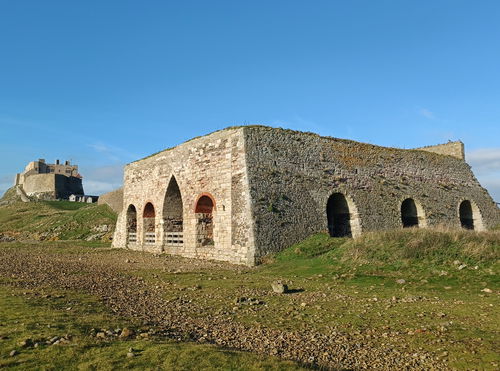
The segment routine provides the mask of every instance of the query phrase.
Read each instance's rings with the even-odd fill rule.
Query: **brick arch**
[[[214,246],[215,242],[214,237],[214,220],[213,213],[216,204],[213,196],[209,193],[206,192],[199,195],[194,206],[194,211],[196,218],[196,247],[207,247]]]
[[[152,201],[147,201],[144,206],[142,215],[143,225],[143,240],[145,245],[151,245],[156,243],[156,210]]]
[[[195,213],[204,212],[199,206],[201,206],[203,205],[199,205],[200,201],[205,197],[211,200],[212,204],[212,211],[210,212],[213,212],[213,210],[216,210],[216,203],[215,199],[212,194],[211,194],[207,192],[202,192],[204,193],[199,194],[194,204],[194,206],[193,208]]]
[[[144,206],[143,208],[143,212],[142,214],[143,218],[154,218],[156,215],[156,209],[152,201],[147,201]],[[152,207],[147,207],[150,205]]]

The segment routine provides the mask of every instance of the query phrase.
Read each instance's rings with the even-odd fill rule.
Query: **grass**
[[[479,264],[491,262],[500,259],[500,232],[485,232],[479,233],[463,230],[456,231],[448,230],[429,230],[417,229],[415,230],[398,230],[367,233],[355,240],[351,240],[345,245],[346,250],[345,259],[354,262],[389,264],[403,261],[424,261],[428,264],[437,265],[447,263],[458,259],[463,262],[470,264]]]
[[[109,241],[116,222],[116,214],[106,205],[89,204],[64,201],[41,201],[27,203],[17,202],[0,208],[0,233],[13,236],[19,239],[42,240],[81,240],[96,234],[95,228],[101,225],[109,225],[109,232],[102,236],[103,241]]]
[[[68,291],[63,292],[47,288],[40,292],[17,289],[4,283],[0,285],[0,296],[2,300],[0,306],[0,367],[16,370],[36,369],[53,370],[70,369],[91,370],[139,369],[150,370],[160,369],[181,370],[203,369],[252,370],[272,369],[277,370],[298,370],[303,369],[291,362],[218,348],[214,346],[191,343],[178,343],[157,338],[124,340],[114,338],[103,340],[90,336],[91,329],[112,329],[134,326],[130,322],[112,315],[98,302],[92,297]],[[48,345],[44,342],[54,336],[64,336],[70,334],[71,340],[68,344]],[[38,347],[23,347],[18,344],[28,338],[39,343]],[[130,358],[126,357],[129,348],[133,348],[136,357]],[[13,350],[17,350],[18,354],[12,357],[8,354]],[[140,331],[140,326],[136,325],[135,329]]]

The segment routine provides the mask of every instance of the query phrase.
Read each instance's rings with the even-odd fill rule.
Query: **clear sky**
[[[468,159],[481,183],[487,187],[495,199],[500,203],[500,1],[474,0],[376,0],[302,0],[201,1],[105,0],[0,0],[0,193],[12,185],[14,174],[21,171],[28,162],[40,158],[70,160],[80,165],[86,193],[99,194],[121,185],[123,164],[187,140],[231,125],[262,124],[316,132],[325,135],[403,148],[410,148],[460,139],[465,142]]]

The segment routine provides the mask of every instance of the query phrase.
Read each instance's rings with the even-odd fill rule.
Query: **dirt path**
[[[145,324],[157,327],[167,336],[174,339],[207,342],[230,348],[276,356],[330,369],[374,369],[378,370],[429,369],[448,369],[445,365],[427,353],[411,354],[399,351],[393,347],[376,345],[361,336],[351,335],[326,334],[308,330],[293,332],[261,327],[247,326],[209,312],[204,308],[197,308],[195,304],[181,300],[166,300],[162,298],[162,288],[146,282],[140,278],[127,274],[126,253],[121,252],[106,254],[64,254],[44,253],[42,249],[35,248],[31,252],[26,249],[0,248],[0,277],[15,280],[18,285],[29,288],[36,288],[47,286],[81,291],[101,298],[112,311],[126,317],[139,319]],[[138,264],[150,267],[188,271],[194,269],[227,266],[221,263],[191,261],[170,257],[154,258],[151,254],[141,255],[131,253],[131,259],[139,259]],[[196,312],[203,313],[201,318],[192,318],[184,313],[192,313]]]

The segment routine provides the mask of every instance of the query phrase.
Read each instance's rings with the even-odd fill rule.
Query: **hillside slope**
[[[0,199],[0,206],[2,205],[6,205],[14,202],[21,201],[21,197],[17,195],[15,187],[12,187],[5,191],[5,192]]]
[[[0,207],[0,240],[8,241],[13,240],[23,241],[34,240],[40,241],[47,240],[81,240],[110,242],[116,222],[116,214],[106,205],[79,203],[64,201],[49,201],[24,203],[16,201]]]

